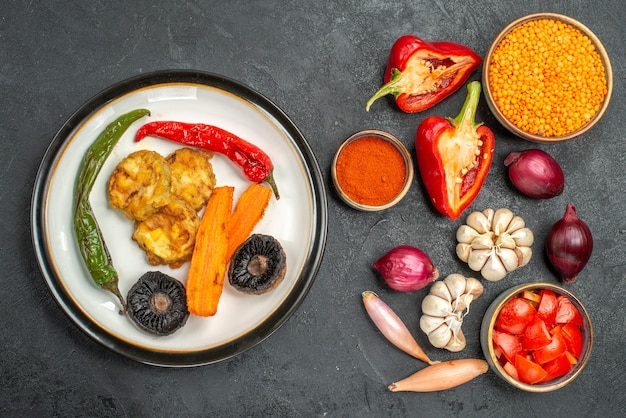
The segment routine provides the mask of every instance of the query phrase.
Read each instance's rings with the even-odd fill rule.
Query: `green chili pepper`
[[[106,127],[89,148],[82,160],[76,180],[74,191],[74,203],[73,224],[79,248],[86,266],[94,282],[101,288],[111,292],[118,297],[122,306],[120,314],[126,313],[126,303],[118,287],[119,279],[108,250],[102,236],[101,232],[89,201],[89,196],[98,175],[104,163],[123,134],[133,122],[151,113],[146,109],[136,109],[121,116]]]

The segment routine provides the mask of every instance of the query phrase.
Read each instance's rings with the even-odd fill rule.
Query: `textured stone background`
[[[3,416],[320,416],[344,417],[383,416],[545,416],[614,416],[626,410],[626,388],[624,381],[626,330],[626,223],[623,209],[626,205],[624,91],[626,9],[619,0],[569,1],[413,1],[349,0],[339,2],[277,1],[69,1],[26,2],[5,0],[0,11],[0,155],[3,181],[0,185],[2,283],[0,287],[0,411]],[[49,293],[32,250],[29,219],[31,193],[38,166],[50,141],[66,119],[88,99],[110,85],[137,74],[172,68],[209,71],[239,80],[271,99],[290,116],[307,138],[323,170],[328,196],[329,232],[324,260],[310,294],[292,318],[265,342],[232,359],[208,366],[188,369],[169,369],[142,365],[103,348],[73,325]],[[509,152],[536,146],[512,136],[496,123],[483,101],[477,114],[498,136],[494,162],[486,184],[472,209],[508,207],[524,218],[536,236],[535,255],[530,264],[497,283],[487,283],[484,296],[477,300],[464,326],[469,346],[460,354],[447,354],[431,348],[417,327],[420,302],[426,291],[404,294],[387,291],[369,264],[395,245],[408,244],[425,249],[443,274],[472,272],[454,257],[454,232],[463,219],[453,222],[433,213],[418,176],[406,199],[397,206],[381,213],[358,213],[340,202],[332,187],[329,168],[336,146],[353,132],[371,127],[395,133],[413,152],[414,129],[428,115],[456,116],[465,95],[464,89],[423,114],[403,115],[390,100],[380,99],[368,114],[364,109],[365,100],[379,87],[390,46],[398,36],[411,32],[428,40],[450,40],[469,45],[483,56],[495,35],[514,18],[538,11],[555,11],[581,20],[601,38],[613,62],[615,88],[611,105],[602,121],[589,134],[567,143],[542,147],[560,161],[566,174],[565,194],[548,201],[535,201],[516,194],[507,182],[502,160]],[[389,345],[372,326],[361,305],[360,292],[375,289],[402,316],[431,356],[440,359],[482,356],[478,339],[480,321],[487,306],[502,290],[527,281],[558,281],[542,255],[545,234],[571,201],[594,233],[595,249],[589,264],[570,289],[583,300],[592,316],[596,338],[592,359],[578,381],[556,392],[539,395],[514,390],[490,372],[468,384],[446,392],[423,394],[387,392],[386,385],[424,366]]]

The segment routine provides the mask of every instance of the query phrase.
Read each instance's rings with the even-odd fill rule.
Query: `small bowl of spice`
[[[573,382],[581,373],[590,359],[594,338],[593,330],[589,314],[579,299],[573,294],[562,286],[546,282],[534,282],[516,286],[500,294],[487,309],[481,325],[480,339],[483,352],[488,363],[495,374],[514,387],[529,392],[550,392],[561,388]]]
[[[520,137],[536,142],[551,143],[569,140],[585,133],[599,121],[607,109],[613,89],[613,78],[610,60],[601,42],[593,32],[577,20],[555,13],[538,13],[525,16],[510,23],[497,36],[486,54],[483,71],[483,83],[486,100],[494,116],[510,131]]]
[[[364,130],[354,134],[341,144],[336,153],[332,164],[331,173],[334,185],[339,195],[349,206],[362,211],[377,211],[386,209],[398,203],[407,193],[413,180],[414,172],[411,156],[405,146],[394,136],[386,132],[378,130]]]

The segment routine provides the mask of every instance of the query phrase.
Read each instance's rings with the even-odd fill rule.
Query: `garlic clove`
[[[472,227],[465,224],[457,229],[456,238],[459,243],[471,243],[474,239],[480,235],[478,231]]]
[[[502,263],[508,272],[513,271],[519,267],[519,262],[518,255],[513,249],[501,248],[496,251],[496,252]]]
[[[444,318],[423,314],[420,318],[420,329],[427,335],[436,329],[444,323]]]
[[[494,242],[490,234],[486,233],[478,236],[470,243],[472,250],[481,249],[490,249],[494,246]]]
[[[482,212],[474,212],[467,216],[466,224],[475,230],[480,234],[488,233],[491,229],[491,223],[488,217]]]
[[[468,265],[472,270],[477,271],[481,271],[485,265],[492,253],[492,250],[473,250],[471,251],[467,260]]]
[[[448,324],[444,323],[432,331],[428,334],[428,338],[430,342],[434,347],[439,348],[444,348],[448,343],[453,336],[453,334]]]
[[[502,263],[499,257],[493,251],[490,255],[485,262],[484,265],[480,271],[482,275],[486,280],[491,281],[498,281],[505,277],[507,273],[506,269]]]
[[[450,295],[452,300],[458,299],[464,292],[466,284],[466,278],[460,274],[455,273],[447,276],[443,281],[449,290]]]
[[[516,215],[513,218],[510,222],[506,231],[505,232],[510,234],[515,231],[516,231],[525,227],[525,222],[521,217]]]
[[[486,209],[481,212],[485,215],[485,216],[487,220],[488,228],[491,229],[492,221],[493,223],[493,218],[495,213],[493,209],[489,208]]]
[[[466,339],[461,329],[459,329],[457,333],[453,333],[452,337],[445,346],[444,348],[452,352],[458,352],[464,349],[466,345]]]
[[[472,295],[473,299],[475,299],[482,295],[484,288],[481,282],[478,279],[471,277],[470,278],[466,278],[466,282],[465,291],[466,294]]]
[[[430,288],[429,293],[442,299],[447,301],[448,303],[452,303],[452,296],[448,287],[443,281],[437,281],[432,284]]]
[[[422,301],[422,313],[433,316],[445,317],[453,312],[451,304],[447,301],[437,296],[433,295],[429,293]]]
[[[465,316],[464,310],[465,311],[466,310],[473,299],[472,295],[464,294],[455,299],[454,303],[453,301],[453,306],[454,312],[458,314],[461,318]]]
[[[517,245],[515,241],[508,233],[504,232],[503,234],[497,237],[495,244],[496,247],[514,249]]]
[[[458,243],[456,247],[456,253],[459,259],[464,262],[467,262],[470,255],[472,251],[471,245],[466,243]]]
[[[510,223],[514,216],[513,212],[507,208],[499,208],[494,214],[492,230],[495,235],[498,236],[504,233],[507,229]]]
[[[510,236],[519,247],[530,247],[534,242],[534,236],[532,232],[529,228],[523,228],[513,232]]]
[[[515,251],[518,257],[518,267],[521,267],[525,265],[530,261],[532,254],[532,249],[529,247],[516,247]]]

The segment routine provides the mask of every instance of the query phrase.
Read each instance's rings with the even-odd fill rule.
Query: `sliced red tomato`
[[[548,382],[559,377],[566,375],[571,369],[571,364],[565,353],[548,362],[543,365],[544,370],[547,372],[547,376],[540,382],[543,383]]]
[[[548,373],[538,364],[532,361],[521,355],[517,354],[515,357],[515,367],[518,373],[519,379],[522,383],[533,384],[537,383],[541,381],[546,377]]]
[[[506,333],[493,330],[493,342],[496,347],[502,352],[508,362],[514,363],[516,353],[525,355],[526,353],[523,352],[520,337]]]
[[[537,315],[545,322],[548,327],[555,324],[556,317],[558,304],[557,303],[557,299],[555,293],[551,290],[547,289],[543,289],[540,293],[541,298],[537,310]]]
[[[523,333],[528,323],[532,320],[536,313],[536,309],[525,299],[518,297],[513,297],[503,305],[496,319],[495,328],[500,331],[518,335]]]
[[[552,337],[544,321],[536,315],[527,325],[521,340],[523,349],[528,350],[535,350],[543,347],[547,345],[552,341]]]
[[[566,344],[564,339],[559,333],[552,335],[552,339],[549,344],[532,352],[533,357],[536,362],[540,364],[544,364],[558,357],[564,353],[567,349]]]
[[[524,290],[522,293],[522,298],[523,298],[531,302],[535,307],[539,304],[541,296],[537,293],[533,291],[529,290]]]
[[[559,332],[565,341],[566,345],[568,351],[575,355],[577,359],[582,355],[583,341],[583,337],[581,329],[577,326],[570,322],[561,326]]]
[[[574,365],[578,363],[578,360],[576,356],[570,352],[568,351],[567,350],[564,354],[567,358],[571,365]]]
[[[573,304],[567,296],[562,295],[557,297],[557,301],[558,305],[556,316],[556,323],[562,324],[569,323],[579,326],[583,326],[583,319],[581,314],[578,310]]]
[[[512,362],[506,361],[503,367],[506,372],[513,378],[517,380],[519,380],[519,376],[517,370],[513,364],[511,363]]]
[[[507,373],[521,382],[531,384],[548,382],[568,373],[577,362],[582,354],[584,341],[582,332],[583,318],[581,313],[567,296],[558,294],[549,289],[544,289],[539,292],[525,291],[518,294],[503,305],[494,324],[493,337],[494,352],[498,355],[498,360]]]

